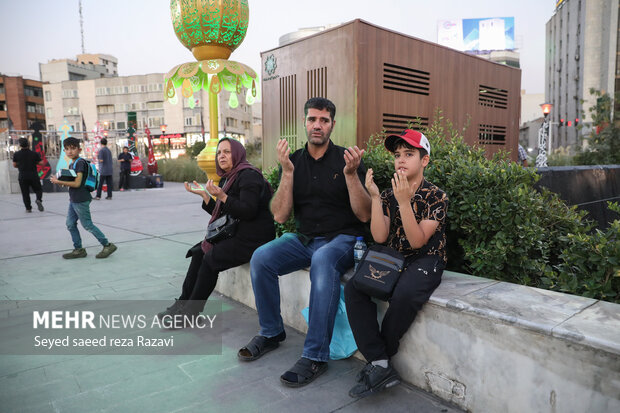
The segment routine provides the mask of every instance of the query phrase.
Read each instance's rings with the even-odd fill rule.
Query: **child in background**
[[[79,157],[81,151],[80,142],[77,138],[69,137],[62,141],[66,154],[72,161],[68,168],[75,170],[77,176],[74,181],[60,181],[54,175],[49,180],[54,184],[69,187],[69,195],[70,199],[66,224],[71,236],[73,242],[74,250],[68,253],[63,254],[63,258],[68,259],[87,257],[87,252],[82,246],[82,240],[77,225],[78,219],[86,230],[92,233],[97,239],[103,247],[102,251],[97,254],[95,258],[106,258],[114,252],[117,248],[114,244],[110,243],[100,229],[93,224],[90,212],[91,195],[84,185],[87,177],[89,165],[85,160]]]

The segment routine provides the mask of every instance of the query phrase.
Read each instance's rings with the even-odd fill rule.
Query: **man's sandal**
[[[301,387],[307,385],[327,370],[328,366],[328,362],[319,362],[302,357],[296,362],[294,366],[280,377],[282,383],[290,387]]]
[[[265,354],[279,347],[279,343],[285,339],[287,334],[284,331],[276,336],[268,338],[268,337],[258,335],[252,338],[249,343],[238,351],[238,358],[243,361],[253,361],[261,357]]]

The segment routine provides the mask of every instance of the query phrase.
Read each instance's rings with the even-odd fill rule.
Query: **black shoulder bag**
[[[368,248],[358,265],[358,269],[352,277],[351,281],[356,289],[380,300],[386,301],[391,297],[396,284],[404,267],[405,259],[401,253],[389,247],[376,244]]]
[[[215,243],[219,241],[233,237],[236,231],[239,219],[233,218],[230,215],[226,214],[221,216],[209,224],[207,228],[207,234],[205,238],[206,242]]]

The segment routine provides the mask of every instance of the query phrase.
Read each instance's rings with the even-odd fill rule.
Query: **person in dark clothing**
[[[99,167],[100,181],[97,190],[96,198],[98,201],[101,197],[103,185],[107,183],[107,195],[106,199],[111,200],[112,198],[112,191],[113,181],[112,177],[113,173],[112,156],[111,151],[107,147],[107,138],[102,138],[100,142],[102,146],[98,152],[97,157],[99,161]]]
[[[125,146],[122,153],[118,155],[118,160],[120,164],[120,169],[119,190],[122,191],[129,189],[129,177],[131,169],[131,163],[133,159],[133,155],[129,151],[129,147]]]
[[[270,185],[264,178],[261,171],[250,164],[246,159],[246,152],[241,142],[224,137],[217,146],[216,165],[217,174],[222,178],[218,187],[211,180],[207,181],[206,190],[195,181],[191,184],[185,182],[186,191],[202,196],[202,208],[212,215],[209,223],[226,214],[239,220],[235,234],[230,238],[211,243],[205,240],[197,244],[188,251],[186,257],[192,257],[182,288],[181,295],[172,306],[157,315],[164,322],[166,317],[186,316],[193,317],[203,310],[206,302],[215,287],[219,272],[249,262],[254,250],[261,245],[274,239],[275,229],[273,218],[269,210],[269,203],[272,193]],[[215,197],[217,201],[212,200],[211,196]]]
[[[37,165],[43,165],[44,163],[38,153],[29,149],[28,138],[19,138],[19,144],[21,149],[14,154],[13,159],[13,166],[19,170],[18,179],[26,212],[31,213],[32,209],[30,194],[30,188],[32,188],[36,195],[36,203],[39,211],[44,211],[42,200],[42,189],[41,184],[37,170]]]
[[[283,384],[292,387],[301,387],[311,382],[327,370],[330,353],[330,344],[340,297],[340,275],[353,266],[353,249],[357,237],[364,234],[364,222],[370,218],[370,197],[363,186],[365,168],[362,161],[363,151],[356,146],[347,148],[335,145],[330,137],[335,125],[336,106],[326,98],[315,97],[308,100],[304,107],[307,142],[305,147],[291,154],[286,139],[280,140],[277,145],[278,159],[282,168],[279,187],[271,202],[271,208],[276,222],[285,223],[294,209],[297,233],[288,233],[256,250],[250,262],[252,284],[259,317],[260,331],[238,354],[239,360],[252,361],[277,348],[286,337],[281,315],[279,277],[310,266],[309,274],[311,282],[308,330],[300,359],[279,378]]]

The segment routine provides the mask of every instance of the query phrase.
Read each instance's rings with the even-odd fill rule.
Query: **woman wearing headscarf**
[[[218,187],[210,179],[206,185],[206,190],[195,181],[191,184],[184,183],[186,190],[203,198],[202,208],[212,215],[209,224],[226,214],[239,220],[233,237],[213,243],[204,240],[190,249],[185,257],[192,257],[182,288],[182,293],[172,306],[157,315],[162,321],[165,316],[195,316],[204,309],[205,303],[215,287],[219,272],[249,262],[254,250],[275,237],[275,230],[273,218],[269,210],[269,204],[272,194],[272,190],[269,184],[264,178],[261,171],[246,161],[246,150],[241,143],[233,139],[225,138],[218,143],[216,155],[216,172],[221,178]],[[210,195],[216,198],[215,202]]]

